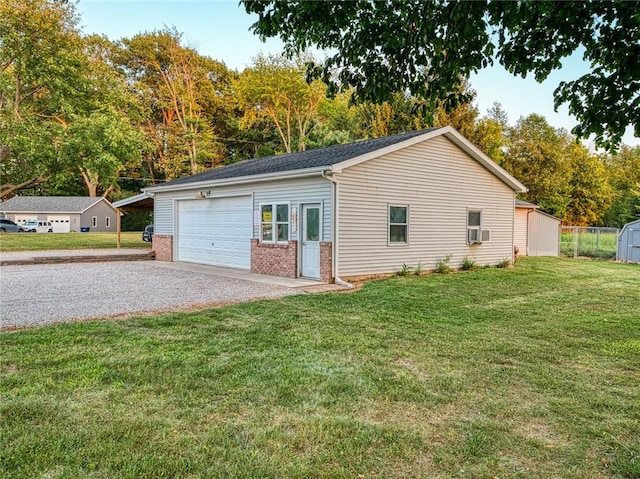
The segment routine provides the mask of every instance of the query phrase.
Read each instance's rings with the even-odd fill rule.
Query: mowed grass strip
[[[523,258],[514,269],[484,269],[453,274],[395,278],[371,282],[355,293],[296,296],[195,312],[123,320],[69,324],[1,334],[0,405],[0,476],[10,478],[45,477],[172,478],[176,477],[303,478],[440,478],[461,477],[484,478],[640,478],[640,268],[633,265],[551,258]]]
[[[117,233],[8,233],[0,235],[0,252],[55,250],[92,249],[105,249],[117,247]],[[121,248],[150,248],[151,243],[142,241],[142,232],[121,232]]]

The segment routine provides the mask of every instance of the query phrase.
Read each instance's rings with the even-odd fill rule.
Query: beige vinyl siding
[[[434,269],[437,261],[452,253],[451,265],[458,268],[465,255],[482,264],[496,264],[504,259],[512,260],[513,250],[514,195],[511,189],[444,137],[436,138],[346,169],[338,177],[338,274],[343,277],[396,272],[405,264],[415,267],[420,261],[425,269]],[[408,245],[388,244],[388,204],[409,206]],[[467,209],[482,209],[482,228],[491,230],[491,241],[475,245],[467,245]]]
[[[332,183],[318,175],[317,177],[288,180],[281,180],[234,186],[212,187],[202,187],[174,192],[157,192],[155,196],[155,209],[154,224],[156,234],[174,235],[174,203],[182,199],[194,199],[199,191],[210,192],[210,197],[219,197],[249,195],[253,195],[253,211],[258,212],[260,203],[274,203],[289,202],[291,206],[290,213],[290,236],[292,240],[297,239],[299,226],[297,221],[302,203],[321,203],[323,207],[323,241],[331,241],[332,213]],[[254,213],[254,237],[258,238],[259,226]]]
[[[535,211],[529,215],[528,229],[529,231],[529,242],[528,255],[533,256],[559,256],[560,228],[560,221],[559,219],[539,211]]]
[[[514,246],[518,247],[520,256],[524,256],[528,255],[528,220],[529,212],[533,210],[529,208],[520,208],[516,207],[515,212],[514,237]]]

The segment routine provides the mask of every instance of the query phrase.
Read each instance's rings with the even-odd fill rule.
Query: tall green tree
[[[583,137],[594,134],[599,145],[611,148],[618,146],[627,125],[633,125],[636,136],[640,137],[640,19],[637,2],[588,0],[583,2],[529,1],[506,2],[493,0],[476,2],[405,0],[370,0],[309,2],[281,0],[241,0],[247,12],[259,15],[252,30],[263,38],[279,36],[291,55],[314,46],[330,52],[324,63],[309,70],[310,76],[321,76],[333,92],[341,88],[354,88],[357,100],[389,101],[394,92],[405,91],[431,101],[433,109],[440,100],[448,110],[469,99],[459,88],[461,81],[497,60],[511,73],[519,76],[534,75],[537,81],[542,81],[561,66],[564,58],[580,50],[592,69],[586,75],[560,84],[554,94],[556,106],[567,103],[570,111],[580,122],[572,132]]]
[[[232,107],[228,99],[230,88],[230,73],[224,64],[198,54],[195,50],[181,44],[181,34],[174,29],[165,29],[136,35],[129,39],[123,39],[118,62],[119,67],[136,87],[147,105],[147,115],[142,125],[147,134],[156,144],[147,161],[152,170],[157,169],[168,179],[194,173],[222,162],[222,147],[216,140],[216,134],[224,134],[225,116]],[[156,171],[151,171],[153,177]]]
[[[0,196],[6,198],[23,190],[33,188],[46,182],[55,172],[65,169],[67,165],[62,164],[58,153],[61,136],[68,125],[69,117],[88,90],[85,74],[86,63],[83,52],[83,43],[77,29],[77,18],[73,4],[48,0],[3,0],[0,4]]]
[[[609,182],[613,190],[613,199],[609,208],[599,223],[606,226],[621,227],[625,224],[640,218],[640,146],[632,147],[624,145],[616,155],[603,155],[603,160],[607,166]]]
[[[309,83],[305,80],[304,66],[308,61],[303,57],[298,57],[294,60],[290,61],[279,55],[260,55],[255,58],[253,64],[241,73],[235,85],[235,90],[239,104],[244,113],[242,126],[249,129],[265,119],[278,131],[284,152],[305,151],[310,133],[316,122],[320,106],[324,100],[325,85],[317,80]]]
[[[503,167],[528,188],[528,192],[523,195],[524,199],[540,206],[542,210],[564,219],[570,200],[570,186],[572,161],[567,151],[566,138],[549,125],[545,118],[539,115],[533,114],[525,118],[521,118],[509,132],[510,145],[505,155]]]

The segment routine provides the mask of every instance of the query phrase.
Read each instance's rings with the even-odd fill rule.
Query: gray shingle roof
[[[0,211],[11,212],[31,212],[64,213],[80,213],[103,199],[99,197],[75,197],[41,196],[16,196],[4,202],[0,203]]]
[[[518,199],[516,199],[515,202],[516,206],[526,207],[531,208],[538,208],[538,206],[532,203],[528,202]]]
[[[398,134],[380,138],[365,140],[348,144],[343,144],[299,152],[246,160],[219,168],[215,168],[204,172],[171,181],[162,186],[171,186],[211,180],[216,180],[247,176],[298,170],[328,166],[360,156],[401,142],[437,129],[436,127],[428,129]]]

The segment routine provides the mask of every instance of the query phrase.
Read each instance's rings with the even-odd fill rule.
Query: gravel
[[[204,272],[186,271],[160,267],[152,260],[131,262],[79,263],[18,266],[3,266],[0,271],[0,329],[8,329],[46,325],[64,321],[91,319],[138,314],[146,314],[174,310],[183,310],[262,298],[276,298],[301,292],[293,288],[229,278]]]

